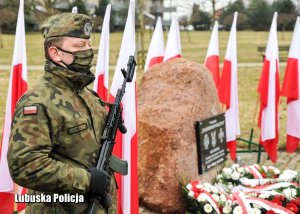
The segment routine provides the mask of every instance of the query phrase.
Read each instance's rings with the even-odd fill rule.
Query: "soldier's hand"
[[[110,190],[111,176],[111,175],[105,171],[97,169],[98,168],[92,167],[88,169],[88,173],[89,172],[91,176],[89,192],[90,194],[97,195],[102,196],[100,197],[107,195],[107,192],[108,194]]]

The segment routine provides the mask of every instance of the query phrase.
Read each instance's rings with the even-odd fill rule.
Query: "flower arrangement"
[[[234,186],[237,186],[242,184],[243,179],[264,179],[268,178],[273,179],[278,178],[279,174],[280,174],[280,170],[272,166],[267,167],[265,166],[260,166],[256,164],[249,166],[241,166],[237,164],[234,164],[230,167],[226,167],[222,169],[221,173],[217,175],[216,180],[217,183],[224,186],[226,191],[231,191]]]
[[[216,187],[208,183],[205,183],[201,184],[200,181],[193,181],[184,186],[183,187],[183,193],[189,205],[189,212],[196,213],[210,213],[214,214],[216,213],[220,213],[219,211],[220,207],[224,207],[228,204],[225,203],[230,203],[230,201],[226,198],[225,194],[220,193],[219,189]]]
[[[187,182],[182,186],[183,194],[187,202],[188,206],[186,214],[194,213],[229,214],[242,214],[246,213],[255,214],[269,214],[278,213],[291,214],[300,213],[300,186],[298,173],[292,170],[286,170],[280,174],[280,170],[274,167],[268,167],[256,165],[248,166],[240,166],[235,164],[230,167],[224,168],[216,178],[216,182],[214,185],[207,183],[202,183],[199,181],[195,181]]]

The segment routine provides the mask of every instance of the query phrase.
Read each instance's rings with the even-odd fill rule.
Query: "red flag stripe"
[[[137,92],[136,81],[135,84],[135,108],[136,120],[135,122],[136,132],[133,136],[131,140],[131,186],[131,214],[138,214],[139,212],[139,202],[138,183],[138,147],[137,128],[137,99],[136,90]]]
[[[295,152],[298,147],[300,135],[300,99],[299,90],[300,90],[299,86],[300,82],[299,78],[300,78],[299,74],[300,70],[300,50],[299,48],[300,44],[299,40],[300,32],[300,17],[297,17],[295,25],[292,39],[289,51],[289,55],[285,72],[281,95],[287,97],[287,127],[286,125],[287,137],[286,148],[287,152]]]
[[[108,95],[108,90],[103,83],[104,83],[104,72],[98,76],[98,82],[97,89],[97,93],[102,100],[107,101]]]
[[[3,131],[0,154],[1,152],[0,169],[1,178],[0,187],[0,213],[10,214],[14,211],[14,195],[12,192],[20,193],[20,189],[24,193],[27,191],[24,188],[14,185],[9,173],[6,157],[8,147],[11,121],[15,110],[16,104],[19,99],[27,89],[27,75],[26,52],[25,32],[24,13],[24,1],[20,0],[15,37],[15,40],[13,58],[11,73],[6,105],[6,112],[5,119],[3,127]],[[25,204],[20,204],[17,206],[17,210],[24,209]]]
[[[261,101],[260,107],[258,123],[258,124],[261,129],[262,112],[264,108],[268,105],[268,101],[269,75],[270,65],[270,61],[269,61],[265,59],[264,62],[261,76],[258,88],[258,92],[260,93],[260,103]]]
[[[260,143],[265,149],[272,162],[276,162],[277,158],[277,154],[278,134],[278,107],[280,92],[279,74],[278,67],[278,62],[276,59],[275,85],[275,116],[274,114],[275,122],[275,137],[276,138],[263,141],[260,137]],[[265,63],[263,67],[263,71],[261,80],[259,84],[259,89],[261,93],[261,105],[259,117],[259,126],[261,129],[262,121],[262,113],[264,109],[268,104],[268,99],[269,93],[268,89],[270,70],[270,61],[269,61],[265,59]]]
[[[120,174],[116,173],[115,172],[115,176],[118,188],[118,208],[118,214],[123,214],[122,205],[122,190],[123,192],[122,183],[122,177]],[[122,143],[123,145],[122,138],[122,134],[118,129],[115,141],[117,143],[114,145],[113,154],[115,155],[121,159],[123,158],[122,155]],[[109,102],[112,103],[114,103],[115,99],[115,97],[110,94],[109,98]]]
[[[231,61],[225,59],[222,73],[221,78],[219,84],[218,92],[219,96],[220,102],[227,106],[226,107],[228,110],[230,107],[230,103],[231,85]]]
[[[268,140],[262,141],[260,141],[260,144],[263,146],[269,157],[272,162],[276,162],[277,158],[277,151],[278,137],[278,133],[276,133],[276,138]]]
[[[300,140],[300,138],[295,137],[291,135],[287,134],[286,145],[286,151],[290,153],[292,153],[296,151],[298,147]]]
[[[160,17],[158,17],[156,23],[155,29],[154,31],[150,42],[146,60],[144,70],[145,72],[152,66],[163,61],[165,49],[164,40],[163,30],[162,26],[162,22]]]
[[[205,64],[205,65],[210,71],[212,75],[213,79],[215,83],[216,88],[218,88],[220,76],[219,78],[219,56],[215,55],[210,55],[212,56],[207,57]]]
[[[236,26],[238,13],[235,12],[228,41],[221,78],[219,82],[218,89],[218,93],[220,102],[226,106],[225,116],[226,126],[226,139],[228,143],[228,149],[230,150],[231,158],[235,158],[236,144],[236,136],[240,134],[239,116],[238,97],[237,67],[237,57],[236,34]],[[236,159],[232,159],[233,161]]]
[[[93,88],[94,92],[95,90],[99,96],[102,100],[107,101],[108,97],[108,93],[109,71],[109,48],[110,44],[109,40],[110,38],[109,34],[110,30],[109,28],[110,22],[111,6],[109,3],[106,8],[105,14],[102,26],[102,30],[100,40],[97,60],[95,77],[96,77]]]
[[[296,58],[288,58],[287,65],[285,73],[285,75],[283,83],[281,95],[284,96],[286,96],[288,98],[288,102],[299,99],[299,91],[298,72],[299,74],[298,67],[298,59]]]
[[[12,91],[11,110],[12,118],[14,113],[14,112],[17,102],[22,95],[27,91],[27,82],[22,79],[22,64],[20,63],[18,64],[13,66],[12,87]]]
[[[176,55],[166,60],[167,61],[173,60],[173,59],[177,58],[181,58],[181,54],[177,54],[179,55]]]
[[[236,140],[232,141],[227,142],[227,148],[228,148],[230,152],[230,156],[232,160],[236,160]]]
[[[177,19],[174,17],[172,17],[172,20],[169,32],[165,50],[164,57],[163,61],[165,62],[175,58],[181,57],[181,43],[180,36],[179,25]]]
[[[1,164],[1,158],[2,150],[2,146],[4,139],[4,134],[3,136],[4,131],[4,127],[6,122],[5,121],[5,117],[4,120],[2,130],[2,134],[0,146],[0,166]]]
[[[123,176],[119,187],[120,191],[119,192],[118,213],[129,214],[133,210],[139,210],[138,206],[136,207],[131,207],[134,196],[133,196],[131,191],[132,185],[132,176],[135,176],[131,169],[132,162],[131,164],[132,147],[131,142],[132,138],[136,133],[136,90],[135,86],[136,76],[135,72],[132,82],[127,84],[126,88],[126,92],[123,98],[122,103],[124,108],[123,113],[124,124],[127,129],[127,133],[122,136],[122,145],[118,142],[119,144],[114,152],[114,154],[118,153],[123,159],[128,161],[129,168],[129,172],[127,176]],[[134,53],[135,49],[135,16],[134,18],[135,10],[135,6],[134,0],[131,0],[130,3],[126,22],[117,64],[115,72],[110,91],[111,93],[111,97],[115,97],[124,79],[120,71],[122,68],[126,68],[128,61],[128,57]],[[138,204],[138,200],[137,202],[134,204]],[[120,146],[122,148],[117,148]]]
[[[14,211],[14,194],[2,192],[0,194],[0,213],[3,214],[12,214]]]
[[[259,84],[258,88],[258,92],[260,92],[261,96],[260,95],[260,100],[264,107],[268,105],[269,83],[269,79],[270,65],[270,61],[266,59],[264,59],[263,70],[262,68],[262,73]]]
[[[149,68],[153,66],[153,65],[158,64],[163,62],[163,56],[157,56],[159,57],[154,57],[150,60],[149,65],[148,69]]]
[[[260,94],[260,111],[258,125],[261,130],[260,137],[260,144],[264,147],[270,158],[273,163],[277,160],[278,127],[278,106],[280,91],[279,80],[278,63],[278,52],[277,29],[277,17],[279,13],[275,12],[273,17],[266,49],[266,55],[264,61],[263,67],[260,80],[258,87],[258,91]]]
[[[137,161],[138,153],[137,134],[136,132],[131,141],[131,212],[129,213],[134,214],[138,214],[139,212],[139,208],[138,210],[139,205],[139,201],[138,184],[138,176],[137,174],[138,168],[137,164],[138,160]]]

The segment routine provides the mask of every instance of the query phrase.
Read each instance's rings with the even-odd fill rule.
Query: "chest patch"
[[[73,134],[87,129],[88,127],[87,123],[86,123],[72,127],[68,128],[67,131],[68,134]]]
[[[37,115],[38,111],[38,107],[36,106],[24,106],[23,109],[23,115]]]

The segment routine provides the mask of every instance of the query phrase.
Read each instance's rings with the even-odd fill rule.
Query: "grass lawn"
[[[257,122],[257,111],[255,122],[253,122],[257,96],[256,90],[261,70],[261,66],[255,67],[246,66],[238,68],[239,99],[240,119],[242,137],[247,139],[251,127],[256,126]],[[243,31],[237,33],[238,62],[248,63],[261,63],[261,57],[257,51],[257,47],[266,45],[269,32],[261,32]],[[182,56],[186,59],[200,63],[204,62],[205,57],[210,37],[210,32],[181,32]],[[44,65],[43,39],[40,33],[26,34],[27,56],[28,65]],[[11,65],[14,42],[14,35],[2,35],[4,48],[0,49],[0,65]],[[1,86],[0,93],[0,129],[2,126],[5,110],[5,105],[8,86],[9,74],[9,70],[0,70],[0,82]],[[110,42],[110,66],[116,65],[117,60],[122,37],[122,33],[111,33]],[[280,108],[280,140],[279,147],[284,149],[285,143],[286,106],[286,99],[282,98]],[[220,61],[223,62],[228,40],[229,32],[219,31],[220,49]],[[279,45],[289,45],[291,40],[292,32],[278,32]],[[43,74],[44,71],[28,70],[28,83],[29,89],[38,76]],[[98,48],[100,34],[94,34],[91,39],[93,47]],[[145,48],[147,49],[150,42],[150,31],[146,31],[145,36]],[[282,83],[285,66],[285,61],[282,61],[280,69],[280,79]],[[143,74],[142,69],[144,63],[139,63],[143,65],[139,67],[137,74],[138,82]],[[254,139],[258,140],[259,130],[255,128]],[[114,71],[111,69],[110,76],[112,77]],[[167,37],[167,33],[165,33],[165,44]]]

